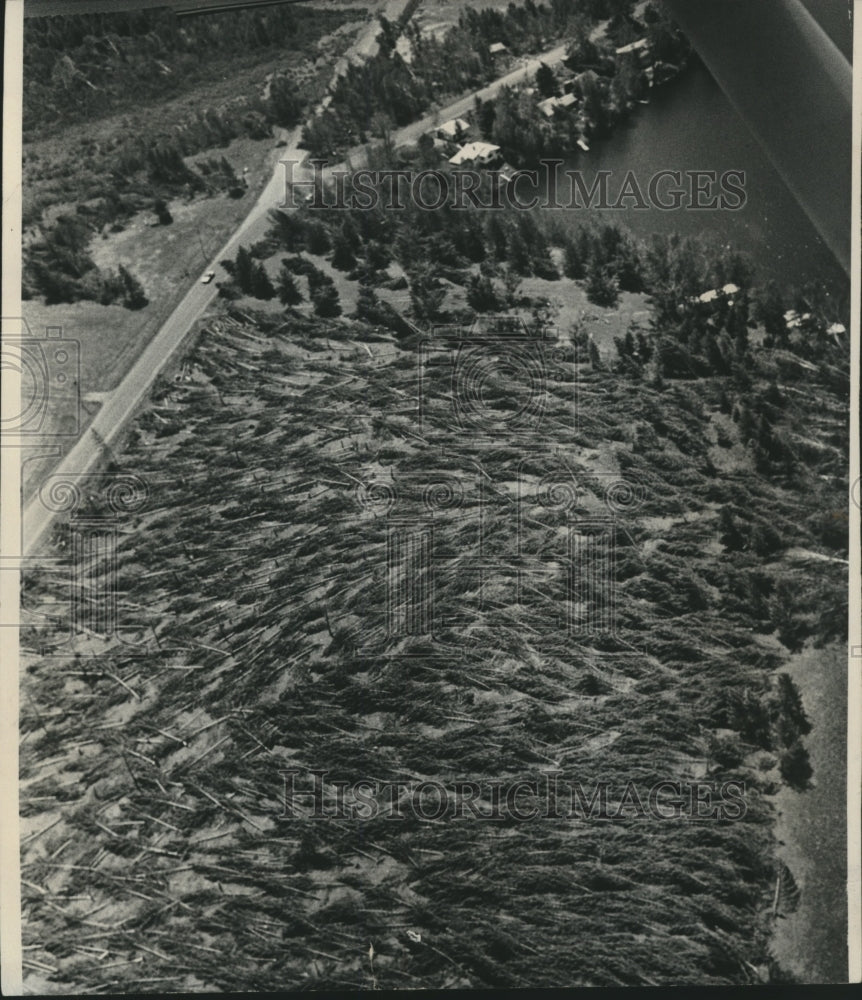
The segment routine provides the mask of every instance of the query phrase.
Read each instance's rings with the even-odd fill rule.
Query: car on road
[[[207,271],[201,279],[201,283],[208,284],[214,279],[215,275],[215,271]]]

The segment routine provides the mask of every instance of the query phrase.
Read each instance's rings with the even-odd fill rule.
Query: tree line
[[[227,72],[239,53],[271,52],[304,52],[323,36],[360,14],[360,10],[334,10],[324,5],[278,5],[252,10],[228,11],[180,20],[171,8],[76,14],[24,19],[24,99],[23,126],[25,134],[57,124],[88,120],[151,101],[162,101],[182,92],[194,83],[215,78],[214,70],[222,64]]]

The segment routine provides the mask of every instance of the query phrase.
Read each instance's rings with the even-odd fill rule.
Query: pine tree
[[[429,269],[425,268],[412,277],[410,283],[410,296],[414,316],[419,322],[432,323],[439,318],[441,309],[446,296],[446,291],[435,278]]]
[[[156,198],[154,205],[154,211],[156,212],[160,225],[168,225],[173,222],[173,218],[165,201],[160,198]]]
[[[543,62],[541,62],[535,78],[536,85],[543,98],[549,98],[557,95],[559,90],[555,74],[551,68]]]
[[[779,768],[781,776],[790,787],[798,791],[803,791],[810,787],[813,770],[810,761],[808,752],[798,739],[790,747],[781,753],[779,763]]]
[[[331,243],[328,232],[324,226],[318,222],[313,222],[307,226],[306,237],[308,251],[313,254],[318,256],[323,255],[331,249]]]
[[[277,291],[281,302],[287,306],[298,305],[302,300],[302,294],[291,272],[283,263],[277,279]]]
[[[251,285],[251,293],[257,298],[264,300],[271,300],[275,295],[275,290],[264,266],[260,261],[253,266]]]
[[[471,279],[467,291],[467,302],[475,312],[492,312],[497,310],[501,307],[492,282],[487,276],[474,275]]]
[[[349,240],[342,231],[335,234],[333,241],[333,254],[331,260],[332,267],[341,271],[348,272],[355,268],[357,261]]]
[[[364,282],[360,282],[359,286],[355,316],[370,323],[377,323],[380,319],[380,301],[372,286]]]
[[[236,281],[243,293],[250,294],[252,290],[254,271],[254,262],[248,249],[244,246],[240,246],[235,261],[235,273]]]
[[[338,292],[334,284],[330,282],[317,285],[312,292],[311,297],[314,304],[314,310],[317,315],[323,317],[337,317],[342,313]]]
[[[564,274],[569,278],[575,280],[583,279],[586,275],[586,265],[580,249],[577,243],[573,240],[567,239],[564,246]]]
[[[118,270],[125,289],[124,303],[124,307],[134,310],[140,309],[146,306],[149,301],[146,296],[142,285],[123,265],[119,265]]]
[[[616,276],[611,273],[609,268],[596,262],[591,265],[588,272],[587,295],[589,301],[599,306],[608,307],[616,305],[619,297],[619,285]]]

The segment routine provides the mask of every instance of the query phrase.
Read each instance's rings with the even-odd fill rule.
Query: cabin
[[[727,298],[732,306],[732,296],[736,295],[740,290],[739,286],[733,283],[728,283],[720,288],[712,289],[704,292],[700,295],[694,297],[691,301],[707,304],[718,300],[722,298]]]
[[[447,121],[436,127],[435,137],[445,142],[456,143],[462,143],[469,133],[470,127],[469,123],[463,119],[459,118],[455,118]]]
[[[490,58],[495,65],[499,67],[508,64],[510,60],[510,51],[504,42],[495,42],[489,46],[488,51]]]
[[[552,118],[559,114],[563,114],[577,106],[577,97],[570,92],[559,97],[552,97],[538,103],[537,107],[546,118]]]
[[[615,53],[617,57],[623,56],[629,54],[636,55],[642,64],[646,64],[649,60],[650,56],[650,48],[647,38],[642,38],[615,49]]]
[[[546,118],[553,118],[555,113],[557,97],[550,97],[538,103],[537,108]]]
[[[453,166],[487,166],[497,163],[500,159],[501,151],[499,146],[483,142],[471,142],[460,149],[454,156],[449,159],[449,164]]]

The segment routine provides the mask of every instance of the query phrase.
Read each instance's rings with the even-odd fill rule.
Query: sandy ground
[[[771,948],[781,964],[808,983],[839,983],[847,981],[847,919],[846,902],[847,860],[846,826],[847,648],[832,645],[821,650],[808,649],[792,658],[786,670],[799,688],[813,731],[803,740],[810,753],[813,787],[802,793],[783,787],[776,797],[776,836],[780,842],[779,854],[792,873],[801,891],[798,910],[778,916]]]

